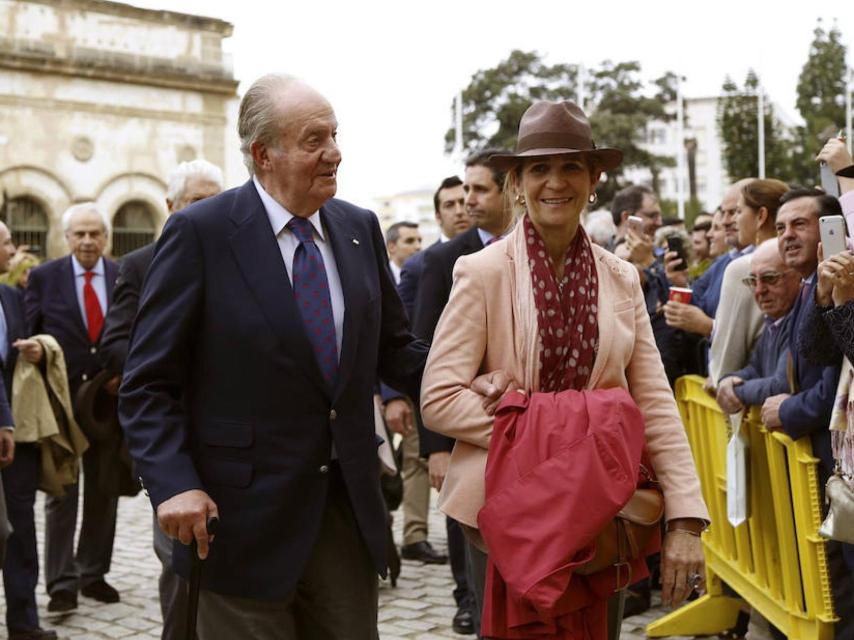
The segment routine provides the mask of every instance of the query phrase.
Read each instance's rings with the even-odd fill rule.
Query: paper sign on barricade
[[[742,425],[743,411],[729,416],[732,428],[732,435],[727,447],[727,518],[732,526],[736,527],[744,523],[749,516],[748,481],[748,436],[742,432]]]

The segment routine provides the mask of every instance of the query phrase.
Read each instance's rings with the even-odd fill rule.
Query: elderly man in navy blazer
[[[25,307],[30,334],[49,334],[57,340],[64,354],[72,400],[83,382],[94,377],[102,368],[97,356],[104,316],[110,304],[118,270],[116,263],[103,257],[109,234],[109,221],[92,201],[73,205],[62,215],[63,228],[71,254],[36,267],[30,272],[25,298]],[[92,443],[84,455],[84,495],[83,514],[76,555],[73,548],[78,506],[78,484],[67,486],[65,497],[47,497],[46,504],[45,570],[47,589],[51,597],[47,610],[54,612],[68,611],[76,607],[78,589],[86,596],[102,602],[117,602],[120,594],[103,579],[110,569],[116,521],[117,495],[108,495],[98,484],[98,452],[96,443]],[[27,340],[18,345],[21,355],[31,361],[39,361],[42,356],[38,341]]]
[[[379,222],[373,213],[333,198],[341,155],[336,140],[337,121],[331,105],[316,91],[289,76],[268,75],[253,83],[241,101],[238,124],[242,152],[252,178],[242,186],[199,202],[169,218],[144,285],[120,394],[120,416],[133,455],[164,532],[183,543],[174,546],[175,567],[186,576],[190,561],[188,544],[195,537],[205,562],[199,606],[199,638],[318,638],[377,639],[377,573],[386,571],[385,509],[380,491],[372,396],[377,375],[417,398],[427,347],[412,336],[389,270]],[[206,530],[206,519],[217,515],[220,524],[212,545]]]

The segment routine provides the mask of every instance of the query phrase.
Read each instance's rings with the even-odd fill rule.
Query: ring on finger
[[[703,582],[703,576],[698,573],[692,573],[688,575],[686,580],[689,587],[693,590],[698,590],[701,586]]]

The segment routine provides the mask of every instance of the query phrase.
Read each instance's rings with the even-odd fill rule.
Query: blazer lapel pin
[[[353,238],[352,241],[354,245],[360,245],[359,241],[355,238]]]

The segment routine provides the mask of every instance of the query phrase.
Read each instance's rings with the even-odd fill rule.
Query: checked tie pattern
[[[338,360],[335,328],[327,276],[321,253],[314,240],[310,221],[304,218],[294,217],[288,222],[287,227],[296,237],[300,243],[295,253],[292,271],[292,280],[294,296],[323,377],[328,384],[333,385],[337,374]]]

